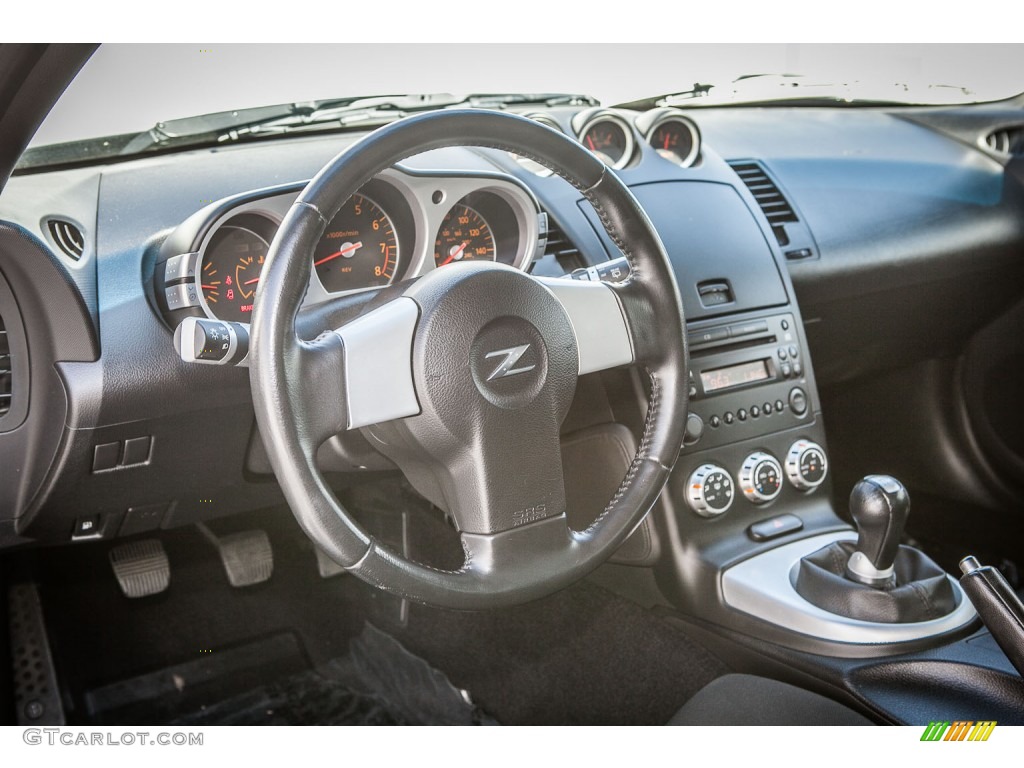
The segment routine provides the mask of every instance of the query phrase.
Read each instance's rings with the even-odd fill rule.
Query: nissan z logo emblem
[[[518,362],[531,346],[530,343],[518,346],[494,351],[484,355],[485,359],[501,357],[502,361],[486,379],[489,381],[528,372],[534,369],[537,365],[530,365],[516,368],[512,367]]]

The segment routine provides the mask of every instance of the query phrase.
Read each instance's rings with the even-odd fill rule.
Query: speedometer
[[[314,252],[314,265],[316,273],[325,290],[331,293],[363,288],[390,285],[396,274],[400,258],[398,241],[392,219],[377,203],[364,195],[356,194],[349,199],[330,223]]]
[[[460,203],[450,210],[441,223],[435,243],[434,257],[436,266],[440,267],[450,263],[466,260],[495,260],[495,240],[489,225],[480,213],[470,206]]]

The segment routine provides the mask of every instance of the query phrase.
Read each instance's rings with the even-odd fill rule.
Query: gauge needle
[[[363,246],[362,241],[356,243],[347,245],[340,250],[321,259],[315,262],[313,266],[318,266],[326,262],[336,258],[353,252]]]
[[[465,241],[456,249],[451,252],[449,256],[440,266],[446,265],[454,260],[458,260],[462,253],[469,243],[471,241]]]
[[[596,147],[590,135],[586,136],[586,140],[591,150],[592,151],[596,151]]]
[[[251,279],[244,282],[243,285],[249,285],[259,281],[260,277],[256,277],[256,278]]]

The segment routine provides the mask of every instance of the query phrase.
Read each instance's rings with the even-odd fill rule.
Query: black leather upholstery
[[[871,721],[846,706],[820,695],[791,685],[766,678],[742,674],[730,674],[716,679],[695,694],[669,721],[668,725],[698,725],[770,726],[791,725],[860,726],[874,725]]]

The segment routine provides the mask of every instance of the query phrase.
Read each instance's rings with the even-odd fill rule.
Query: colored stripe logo
[[[997,724],[997,721],[956,721],[952,722],[946,721],[931,721],[920,738],[921,741],[987,741]]]

